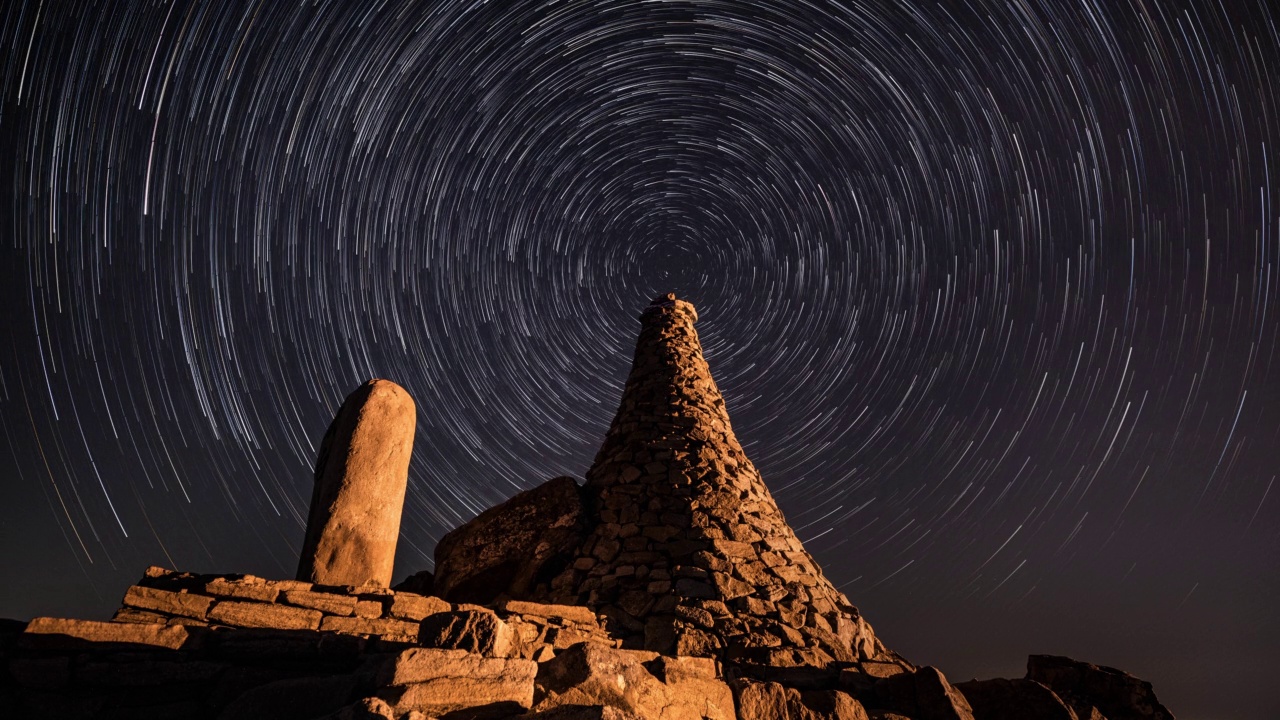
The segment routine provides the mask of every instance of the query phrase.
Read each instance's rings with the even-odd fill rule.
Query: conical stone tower
[[[787,666],[895,658],[884,649],[854,606],[826,578],[786,522],[768,490],[734,435],[723,399],[712,378],[694,326],[698,316],[693,305],[670,294],[655,299],[641,316],[642,328],[619,409],[588,475],[584,492],[598,521],[578,548],[574,559],[549,585],[550,600],[590,605],[614,622],[629,645],[680,655],[718,656],[731,661]]]

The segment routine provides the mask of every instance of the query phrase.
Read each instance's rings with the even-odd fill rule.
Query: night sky
[[[419,420],[396,576],[431,567],[435,540],[484,508],[561,473],[582,478],[617,406],[645,304],[667,290],[696,303],[703,346],[744,446],[807,547],[890,647],[955,679],[1022,675],[1027,653],[1055,653],[1119,667],[1149,680],[1179,718],[1274,719],[1280,626],[1280,148],[1280,11],[1265,0],[858,1],[296,2],[14,2],[0,12],[4,58],[0,134],[0,617],[108,616],[146,566],[293,577],[319,440],[343,396],[369,377],[393,378],[416,398]]]

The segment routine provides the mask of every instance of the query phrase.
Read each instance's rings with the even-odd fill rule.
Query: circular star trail
[[[0,615],[105,614],[146,564],[289,577],[297,560],[318,440],[343,396],[369,377],[390,377],[410,391],[420,411],[397,575],[429,567],[436,538],[486,507],[558,474],[584,474],[615,410],[644,304],[670,290],[698,306],[702,341],[740,437],[806,546],[893,648],[954,675],[1016,675],[1027,652],[1072,654],[1150,678],[1172,707],[1207,713],[1220,692],[1240,698],[1233,717],[1264,717],[1278,709],[1255,670],[1202,670],[1228,659],[1260,668],[1280,632],[1269,608],[1279,594],[1280,331],[1280,103],[1278,14],[1264,1],[775,2],[680,1],[283,3],[107,2],[92,6],[25,0],[3,10],[4,70],[0,111],[6,276],[0,400],[4,437],[3,573],[28,583],[0,593]]]

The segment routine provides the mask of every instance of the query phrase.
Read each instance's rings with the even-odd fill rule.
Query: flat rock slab
[[[182,592],[175,592],[134,585],[127,590],[123,602],[125,606],[167,614],[203,620],[213,601],[211,597]]]
[[[397,715],[417,710],[428,716],[439,716],[466,709],[481,708],[513,715],[531,707],[534,695],[534,680],[539,666],[531,660],[487,658],[460,650],[414,648],[402,652],[384,667],[378,678],[378,684],[384,687],[377,695],[392,705]]]
[[[31,621],[19,639],[20,646],[28,648],[55,649],[74,649],[102,643],[125,645],[142,645],[176,650],[187,644],[191,638],[186,626],[133,623],[122,623],[43,617],[38,617]]]
[[[318,628],[323,614],[317,610],[275,604],[235,601],[223,601],[217,603],[208,614],[208,620],[226,625],[250,628],[266,628],[292,630],[314,630]]]

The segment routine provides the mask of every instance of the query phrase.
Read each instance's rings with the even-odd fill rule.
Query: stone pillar
[[[404,389],[391,381],[376,379],[363,384],[346,398],[324,437],[318,457],[308,522],[297,574],[299,580],[329,585],[359,585],[389,586],[392,576],[416,421],[415,403]]]

